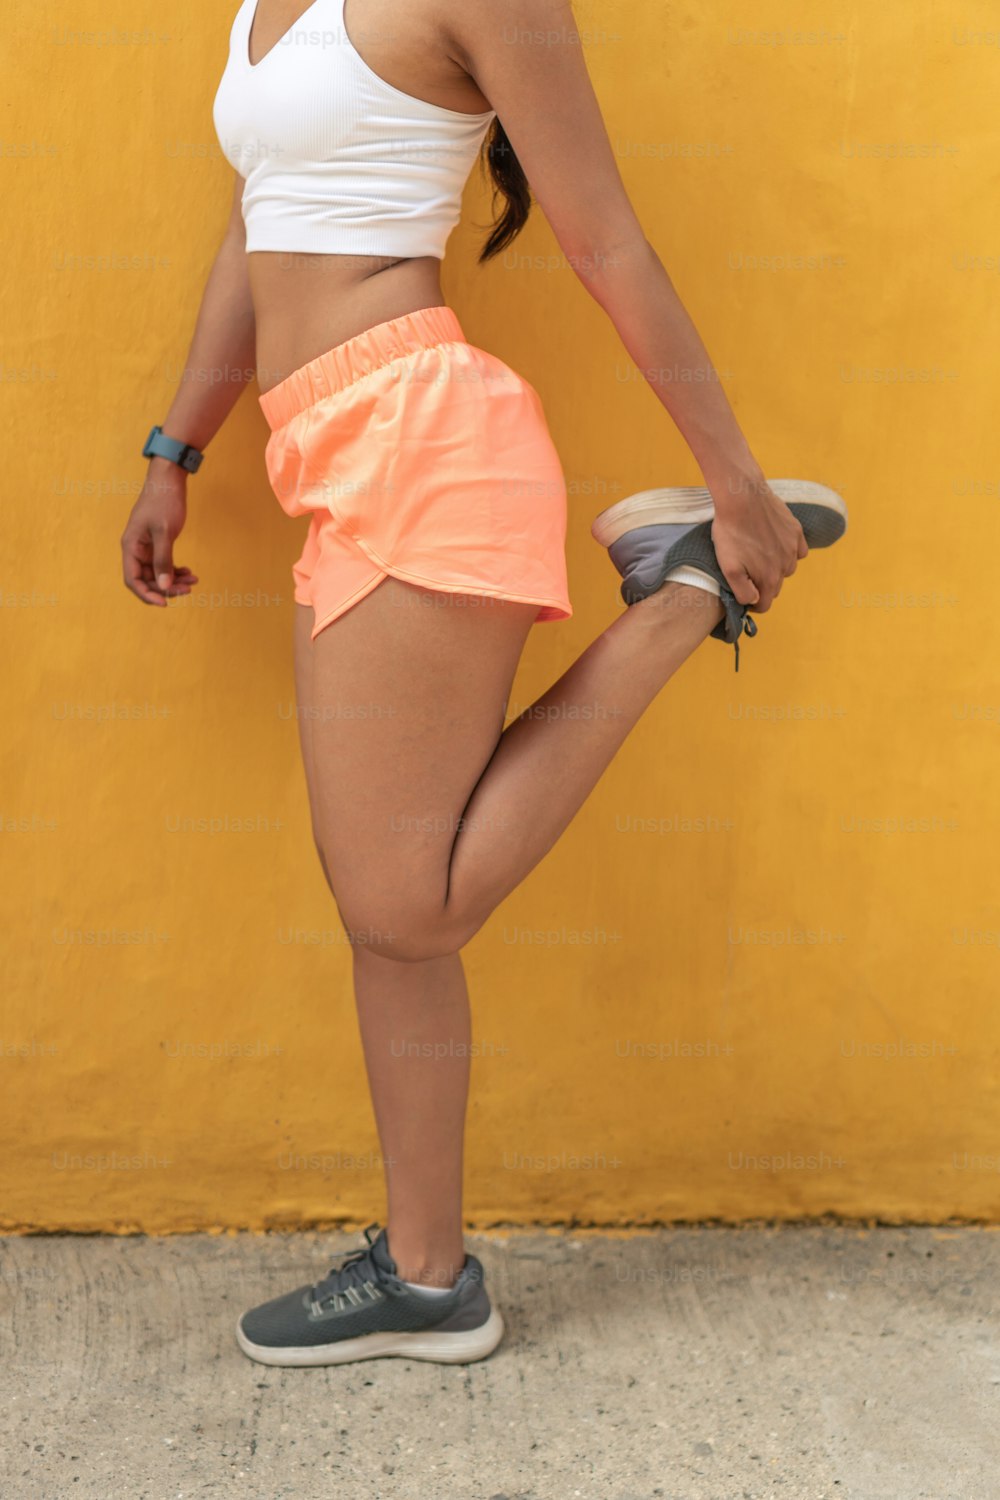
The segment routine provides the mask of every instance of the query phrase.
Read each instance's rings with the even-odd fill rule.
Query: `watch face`
[[[181,444],[178,440],[163,436],[160,426],[154,426],[147,439],[142,451],[143,455],[148,457],[159,456],[167,458],[190,473],[196,472],[202,461],[203,455],[189,444]]]

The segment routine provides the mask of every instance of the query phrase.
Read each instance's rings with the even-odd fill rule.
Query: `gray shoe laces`
[[[359,1292],[364,1292],[367,1284],[386,1280],[386,1274],[376,1263],[372,1256],[373,1239],[371,1230],[379,1231],[380,1226],[376,1222],[365,1228],[366,1247],[349,1254],[320,1281],[311,1287],[311,1299],[321,1307],[336,1298],[348,1296],[349,1287]]]
[[[742,632],[752,639],[757,633],[757,625],[751,614],[747,613],[743,621]],[[735,666],[734,670],[738,672],[739,668],[739,637],[734,641],[735,661]]]
[[[750,613],[748,607],[741,605],[729,588],[723,585],[721,589],[721,596],[727,619],[719,624],[711,634],[726,638],[725,626],[736,630],[733,641],[735,656],[735,671],[739,671],[739,640],[742,633],[753,639],[758,630],[756,621]]]

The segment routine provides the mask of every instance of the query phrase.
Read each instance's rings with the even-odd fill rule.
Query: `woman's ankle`
[[[654,593],[630,606],[630,612],[638,613],[648,623],[657,624],[686,618],[707,636],[724,617],[725,611],[720,596],[712,591],[687,583],[670,581],[666,583]]]
[[[465,1249],[460,1237],[457,1244],[451,1240],[448,1244],[434,1245],[428,1241],[410,1237],[404,1232],[387,1229],[387,1242],[390,1254],[396,1266],[396,1273],[403,1281],[444,1288],[454,1285],[465,1263]]]

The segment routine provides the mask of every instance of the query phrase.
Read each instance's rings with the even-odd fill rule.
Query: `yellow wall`
[[[996,1218],[999,1201],[1000,910],[996,890],[1000,723],[994,564],[998,541],[996,91],[1000,55],[992,6],[763,5],[747,35],[744,6],[579,0],[588,60],[632,200],[698,325],[767,474],[823,479],[848,497],[853,523],[843,544],[804,563],[733,674],[731,649],[709,642],[651,709],[563,840],[466,950],[477,1044],[467,1148],[468,1222],[604,1222],[838,1214],[896,1219]],[[145,470],[137,448],[170,402],[232,183],[212,135],[211,100],[235,5],[171,7],[81,4],[69,29],[19,0],[8,13],[2,170],[7,213],[3,368],[6,554],[0,624],[9,670],[2,809],[6,906],[2,1043],[3,1223],[10,1227],[150,1229],[368,1221],[383,1209],[376,1139],[355,1026],[347,947],[314,859],[291,705],[291,564],[302,534],[273,501],[263,470],[264,424],[251,392],[212,445],[178,556],[202,577],[194,598],[163,613],[142,609],[119,583],[117,538]],[[595,512],[639,487],[700,481],[683,441],[570,270],[539,212],[504,261],[473,266],[489,201],[474,176],[445,267],[445,291],[471,339],[514,363],[542,392],[570,486],[572,622],[534,630],[509,707],[523,709],[621,608],[611,564],[588,535]],[[174,833],[176,818],[251,819],[252,832]]]

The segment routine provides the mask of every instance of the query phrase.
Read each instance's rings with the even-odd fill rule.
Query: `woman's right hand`
[[[189,593],[191,585],[199,580],[187,567],[173,565],[173,543],[182,530],[186,517],[186,472],[177,465],[165,459],[154,457],[150,461],[146,479],[121,537],[123,576],[125,584],[142,602],[160,607],[166,607],[167,598]]]
[[[750,481],[742,479],[735,493],[733,484],[719,485],[712,491],[716,512],[712,527],[712,539],[719,565],[737,601],[758,613],[766,612],[780,592],[784,579],[796,571],[797,564],[809,551],[801,523],[761,476]]]

